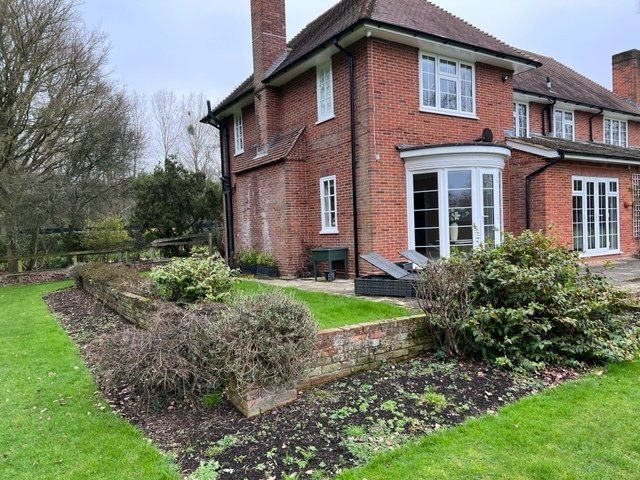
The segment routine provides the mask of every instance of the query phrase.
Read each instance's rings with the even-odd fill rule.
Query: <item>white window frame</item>
[[[573,222],[573,197],[581,195],[582,201],[583,250],[579,252],[580,256],[585,257],[590,257],[608,255],[614,255],[622,253],[621,242],[622,243],[620,217],[621,212],[620,193],[620,178],[577,176],[572,176],[572,199],[571,203],[572,215],[572,246],[574,241]],[[596,186],[600,182],[606,182],[606,206],[607,244],[610,240],[610,235],[609,228],[610,224],[609,207],[609,198],[613,197],[617,198],[617,230],[618,248],[613,249],[600,246],[593,249],[588,249],[588,223],[587,193],[586,182],[595,182]],[[596,240],[596,244],[599,244],[600,228],[600,224],[597,217],[597,207],[594,203],[594,235]],[[582,190],[575,190],[575,181],[582,181]],[[610,183],[616,183],[616,192],[611,192],[610,187]],[[594,192],[595,197],[594,202],[597,202],[598,192]]]
[[[319,181],[320,193],[321,217],[321,224],[322,228],[320,234],[324,235],[329,234],[339,234],[338,225],[338,213],[337,190],[337,183],[335,175],[321,177]],[[325,197],[324,193],[325,189],[325,184],[328,182],[333,182],[334,192],[334,206],[335,210],[333,214],[335,218],[335,224],[333,227],[331,224],[327,225],[325,221],[325,217],[327,212],[325,205]]]
[[[328,61],[316,67],[316,86],[317,108],[317,124],[333,119],[335,117],[334,108],[334,95],[333,84],[332,61],[330,58]],[[321,93],[322,84],[325,80],[326,73],[328,73],[328,77],[327,93],[326,97],[322,98]],[[326,111],[323,115],[324,106],[324,102],[327,102]]]
[[[234,113],[234,156],[240,155],[244,153],[244,133],[242,111]]]
[[[419,53],[419,99],[420,111],[470,118],[476,118],[476,104],[477,100],[476,91],[476,71],[474,63],[461,61],[455,59],[433,54],[429,52],[420,50]],[[423,63],[426,59],[426,57],[435,59],[436,107],[424,104],[424,92]],[[457,110],[441,108],[441,93],[440,82],[441,76],[448,79],[456,81],[457,89]],[[462,111],[461,64],[471,68],[472,96],[472,112]],[[440,60],[442,60],[456,63],[457,77],[441,74],[439,68]]]
[[[628,121],[608,116],[603,116],[603,141],[605,144],[627,148],[628,144],[629,130]],[[621,141],[621,133],[620,135],[622,124],[625,128],[625,137],[624,142],[620,141],[617,143],[613,143],[613,129],[609,132],[611,133],[610,138],[607,138],[606,131],[606,124],[609,120],[613,125],[614,122],[619,124],[619,136]]]
[[[514,119],[514,136],[526,138],[530,136],[530,107],[528,102],[522,102],[514,101],[514,111],[513,115]],[[521,132],[520,127],[518,115],[518,106],[524,106],[526,113],[526,132]]]
[[[553,108],[553,115],[554,137],[563,139],[568,140],[575,141],[576,130],[575,121],[575,111],[569,109]],[[572,117],[571,126],[572,124],[572,138],[566,138],[565,133],[565,125],[569,122],[566,122],[565,117],[566,113],[570,113]],[[556,120],[556,113],[558,113],[562,111],[561,135],[559,135],[560,132]]]
[[[440,246],[440,257],[447,257],[451,255],[449,205],[448,198],[449,194],[447,178],[448,172],[455,171],[470,170],[472,179],[472,202],[473,248],[477,248],[484,244],[484,208],[482,179],[484,174],[492,174],[494,178],[494,192],[495,234],[494,245],[499,245],[502,241],[502,234],[504,227],[503,202],[502,168],[495,166],[471,166],[467,165],[459,166],[451,165],[438,168],[413,168],[407,171],[408,242],[410,249],[415,249],[414,187],[413,176],[430,173],[438,173],[439,242]]]

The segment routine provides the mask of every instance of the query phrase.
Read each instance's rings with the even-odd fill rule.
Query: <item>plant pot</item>
[[[276,267],[270,266],[258,265],[256,268],[256,275],[259,276],[274,278],[279,276],[279,269],[276,265]]]
[[[242,274],[251,275],[256,275],[257,273],[257,266],[254,265],[240,264],[236,266],[241,272]]]
[[[454,243],[458,241],[459,231],[459,227],[457,223],[452,223],[449,228],[450,230],[450,239],[451,243]]]
[[[332,282],[336,280],[336,271],[334,270],[329,270],[324,272],[325,280],[328,282]]]

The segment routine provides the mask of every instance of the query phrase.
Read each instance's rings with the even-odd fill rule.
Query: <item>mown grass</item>
[[[378,457],[365,467],[346,472],[337,478],[341,480],[412,479],[573,479],[640,479],[640,359],[633,362],[611,366],[605,375],[596,374],[525,399],[500,410],[498,414],[472,420],[460,427],[425,437],[419,441]]]
[[[277,290],[284,291],[307,305],[318,323],[320,329],[326,329],[412,315],[419,312],[389,303],[372,301],[354,297],[308,291],[296,288],[288,288],[275,287],[264,283],[248,280],[239,280],[234,287],[235,293],[243,295],[253,295],[263,292]]]
[[[43,285],[0,287],[0,478],[16,480],[87,479],[146,479],[153,480],[178,478],[175,468],[138,430],[112,412],[101,395],[72,342],[48,311],[42,297],[46,293],[71,285],[70,281]]]

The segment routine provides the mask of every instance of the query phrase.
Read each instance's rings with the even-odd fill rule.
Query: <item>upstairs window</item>
[[[333,81],[332,76],[332,63],[331,60],[326,63],[317,67],[316,71],[317,77],[317,100],[318,122],[322,122],[330,119],[334,117]]]
[[[328,176],[320,179],[320,191],[322,226],[321,234],[333,234],[338,233],[337,220],[336,182],[336,176]]]
[[[616,146],[627,147],[627,130],[628,132],[627,122],[623,120],[617,120],[608,118],[604,118],[604,143]]]
[[[243,123],[242,114],[241,112],[234,114],[234,128],[235,150],[235,155],[239,155],[244,153]]]
[[[575,137],[574,126],[574,112],[565,110],[555,109],[554,112],[554,135],[555,137],[573,141]]]
[[[514,126],[514,135],[517,137],[528,137],[528,104],[524,103],[515,102],[513,106]]]
[[[420,59],[421,109],[440,112],[451,112],[470,116],[475,113],[475,82],[473,65],[453,60],[421,53]]]

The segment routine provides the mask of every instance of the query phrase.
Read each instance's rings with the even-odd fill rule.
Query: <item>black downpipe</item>
[[[355,101],[355,59],[354,55],[341,46],[336,38],[333,41],[334,46],[340,50],[348,59],[350,82],[350,99],[351,159],[352,200],[353,220],[353,234],[355,266],[355,277],[359,278],[359,246],[358,223],[357,194],[357,186],[356,169],[357,165],[356,148],[356,124]]]
[[[232,263],[235,252],[233,229],[233,222],[232,187],[231,176],[230,153],[229,134],[226,125],[217,123],[211,109],[211,104],[207,100],[208,116],[201,121],[210,125],[218,130],[220,134],[221,170],[222,175],[221,179],[224,198],[225,229],[227,253],[227,262]]]
[[[600,111],[590,116],[589,121],[589,129],[590,141],[592,142],[594,141],[593,130],[593,119],[597,117],[598,116],[603,114],[604,110],[603,108],[600,108]]]
[[[531,229],[531,183],[533,179],[541,174],[548,169],[552,167],[565,158],[565,150],[558,150],[559,157],[541,167],[528,175],[525,180],[525,207],[526,229],[529,230]]]

